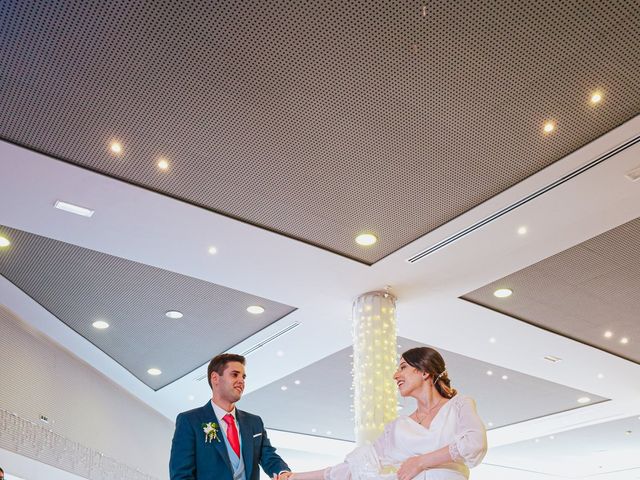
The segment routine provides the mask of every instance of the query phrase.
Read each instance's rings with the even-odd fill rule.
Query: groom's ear
[[[212,387],[217,386],[219,379],[219,375],[217,372],[213,371],[212,372],[210,378],[210,383]]]

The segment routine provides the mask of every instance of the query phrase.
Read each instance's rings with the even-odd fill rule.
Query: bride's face
[[[417,394],[420,389],[424,384],[425,379],[423,372],[421,372],[407,363],[402,357],[398,367],[393,377],[397,385],[400,395],[404,397],[410,396],[413,394]]]

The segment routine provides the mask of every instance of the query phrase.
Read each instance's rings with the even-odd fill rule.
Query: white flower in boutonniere
[[[202,424],[203,430],[205,434],[205,443],[209,442],[209,443],[213,440],[221,441],[218,435],[219,429],[218,425],[214,422],[210,422]]]

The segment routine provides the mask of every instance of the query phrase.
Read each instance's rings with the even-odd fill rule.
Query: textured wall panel
[[[375,0],[237,1],[211,2],[66,0],[62,1],[10,0],[0,2],[0,137],[43,152],[366,262],[370,264],[556,161],[640,113],[640,2],[636,0],[442,1],[432,2]],[[354,236],[365,229],[376,233],[381,241],[369,250],[355,245]],[[558,132],[545,138],[540,131],[546,118],[557,120]],[[121,157],[110,156],[107,147],[111,139],[119,139],[125,147]],[[596,109],[589,105],[589,94],[599,87],[605,99]],[[154,166],[161,155],[169,158],[170,168],[163,173]]]
[[[0,250],[0,273],[67,325],[102,350],[152,389],[159,389],[208,362],[213,356],[226,350],[291,312],[295,308],[259,297],[179,274],[6,227],[0,226],[0,233],[10,239],[11,247]],[[262,315],[252,315],[245,310],[249,305],[261,305],[266,309]],[[91,326],[95,320],[105,320],[111,325],[107,330],[98,330]],[[173,320],[164,316],[167,310],[180,310],[184,318]],[[162,376],[150,376],[147,371],[151,367],[162,369]]]
[[[462,298],[609,352],[640,364],[640,350],[637,346],[640,335],[640,217],[530,266],[466,294]],[[507,298],[496,298],[492,293],[498,288],[510,288],[515,293]],[[613,333],[612,338],[605,338],[604,333],[608,330]],[[623,337],[628,339],[628,343],[620,343]]]
[[[153,410],[93,369],[40,334],[33,332],[20,319],[0,305],[0,447],[87,478],[98,480],[120,479],[143,480],[154,478],[166,478],[170,442],[173,431],[173,423]],[[40,415],[45,415],[50,423],[40,422]]]
[[[351,369],[352,361],[352,348],[347,348],[244,396],[238,407],[262,415],[266,426],[275,429],[354,441],[353,399],[350,394],[352,381]],[[549,415],[578,407],[577,398],[584,396],[584,392],[447,351],[442,351],[453,387],[476,400],[480,415],[490,429]],[[399,405],[404,407],[399,413],[406,416],[415,410],[415,400],[410,399],[399,399]],[[403,338],[399,338],[399,352],[425,345]],[[588,394],[592,404],[607,400],[596,395]],[[286,404],[287,409],[275,409],[267,406]],[[309,415],[309,405],[314,405],[313,414]],[[486,374],[489,369],[494,373],[490,376]],[[507,380],[502,380],[502,375],[507,375]],[[287,386],[287,390],[280,389],[283,385]]]

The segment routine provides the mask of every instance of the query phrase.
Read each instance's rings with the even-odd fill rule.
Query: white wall
[[[0,410],[4,411],[4,429],[0,427],[0,448],[17,453],[72,472],[91,472],[91,478],[112,478],[116,471],[130,478],[153,477],[163,479],[168,477],[168,458],[174,426],[172,422],[133,396],[85,363],[41,334],[30,329],[26,324],[5,308],[0,305]],[[2,465],[4,469],[19,477],[29,480],[39,477],[30,472],[21,472],[8,465]],[[10,434],[9,429],[18,427],[28,430],[28,442],[23,438],[26,434]],[[40,414],[49,417],[48,425],[39,420]],[[83,458],[73,459],[70,447]],[[98,471],[103,465],[108,465],[110,472]],[[41,444],[48,441],[49,445],[44,449]]]

